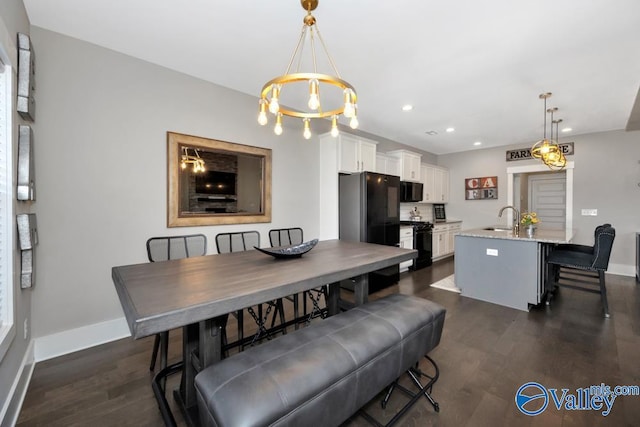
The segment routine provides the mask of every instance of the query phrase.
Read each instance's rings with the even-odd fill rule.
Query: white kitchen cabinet
[[[423,185],[423,203],[447,203],[449,200],[449,172],[447,169],[432,165],[426,164],[421,164],[421,173]]]
[[[377,153],[376,156],[376,165],[375,172],[383,174],[386,174],[386,168],[387,156],[381,153]]]
[[[413,249],[413,229],[410,225],[406,227],[400,227],[400,247],[407,249]],[[404,261],[404,262],[400,263],[399,267],[401,272],[407,270],[412,264],[414,260]]]
[[[449,225],[447,232],[447,242],[446,249],[448,254],[454,254],[455,250],[455,235],[461,231],[461,223],[453,223]]]
[[[374,142],[350,135],[340,134],[338,137],[338,158],[339,172],[350,173],[354,173],[366,171],[376,171],[376,143]]]
[[[432,259],[437,259],[446,256],[447,235],[448,225],[435,225],[432,232]]]
[[[401,174],[400,167],[400,163],[399,159],[392,157],[387,157],[386,168],[386,174],[389,175],[400,176]]]
[[[449,200],[449,172],[447,169],[439,168],[435,168],[434,171],[434,203],[447,203]]]
[[[397,150],[386,153],[390,156],[399,159],[400,177],[402,181],[422,182],[420,174],[421,172],[421,155],[419,154],[404,150]]]
[[[435,169],[432,165],[422,164],[421,167],[421,176],[423,184],[423,196],[422,203],[435,203]]]
[[[446,257],[454,254],[455,246],[455,235],[461,230],[462,222],[453,222],[455,223],[435,224],[432,233],[432,259],[437,259]]]
[[[387,155],[383,153],[376,153],[376,172],[389,175],[400,176],[400,164],[399,159]]]

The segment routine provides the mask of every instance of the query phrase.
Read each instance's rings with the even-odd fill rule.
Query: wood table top
[[[416,258],[418,251],[382,245],[337,240],[319,241],[314,249],[299,258],[289,259],[277,259],[255,250],[225,254],[218,254],[177,260],[112,267],[112,277],[133,337],[139,338],[198,322],[254,305],[353,277]]]

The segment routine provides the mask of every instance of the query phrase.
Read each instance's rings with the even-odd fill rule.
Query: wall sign
[[[506,150],[506,161],[510,161],[525,160],[532,159],[529,147],[520,149],[510,150]],[[574,142],[559,143],[558,145],[565,156],[574,154]]]
[[[498,199],[497,175],[492,177],[466,178],[465,181],[465,200]]]

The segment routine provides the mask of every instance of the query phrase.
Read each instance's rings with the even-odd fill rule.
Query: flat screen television
[[[195,185],[196,193],[226,195],[236,195],[236,174],[234,173],[213,171],[206,171],[205,173],[196,175]]]

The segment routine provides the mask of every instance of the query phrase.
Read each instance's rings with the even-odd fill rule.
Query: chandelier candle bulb
[[[274,133],[277,135],[281,135],[283,131],[282,124],[282,113],[277,113],[276,116],[276,123],[274,129]]]
[[[260,109],[258,117],[258,123],[263,126],[267,124],[268,121],[266,113],[266,104],[264,100],[260,99],[259,103],[260,105]]]
[[[310,95],[308,105],[309,108],[314,111],[318,109],[320,104],[319,99],[319,92],[318,94],[319,88],[318,89],[319,83],[317,79],[311,79],[309,82],[310,91]]]
[[[275,84],[273,85],[272,86],[272,95],[271,100],[269,103],[269,111],[274,114],[278,113],[280,108],[278,99],[279,99],[280,88],[279,85]]]
[[[344,101],[345,99],[344,110],[343,114],[346,118],[350,118],[354,116],[355,112],[355,108],[354,103],[352,99],[352,91],[349,89],[345,89],[344,92]]]
[[[311,137],[310,124],[310,120],[309,118],[305,118],[303,119],[304,123],[304,130],[303,135],[305,139],[310,139]]]
[[[331,134],[334,138],[338,136],[339,134],[339,130],[337,124],[337,117],[335,114],[332,118]]]

